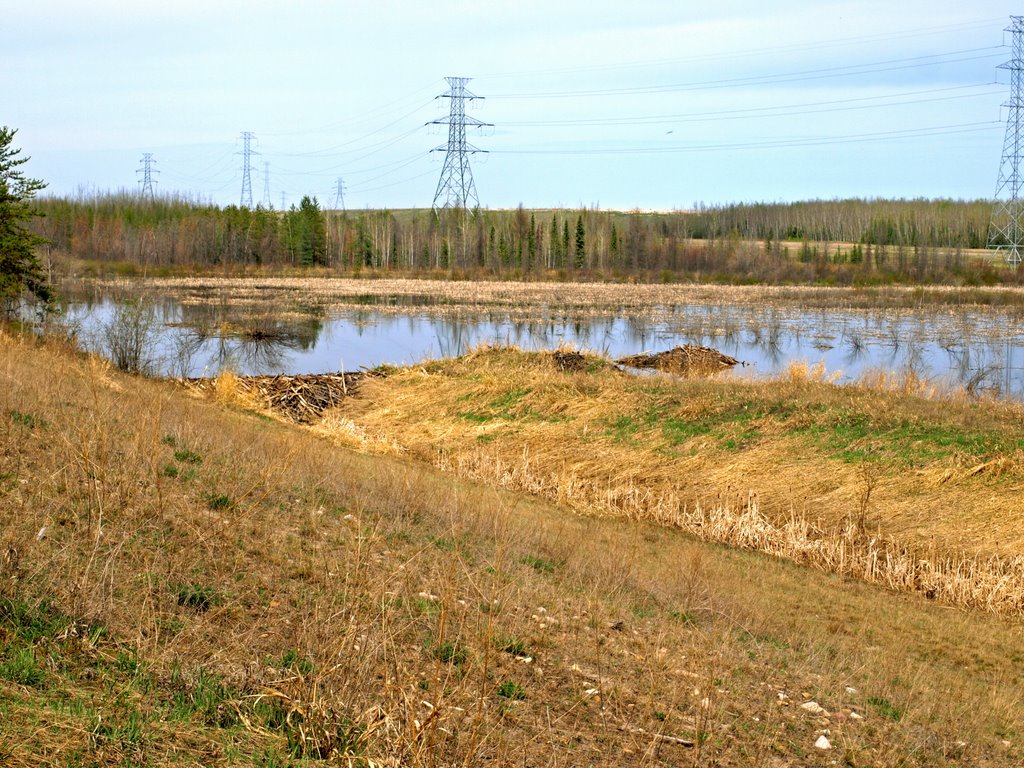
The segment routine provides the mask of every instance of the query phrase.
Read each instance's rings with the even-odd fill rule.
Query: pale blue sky
[[[264,162],[269,163],[270,200],[276,207],[310,193],[331,206],[337,177],[344,178],[347,207],[430,207],[441,168],[446,128],[425,124],[447,112],[445,75],[472,76],[469,88],[485,99],[470,106],[469,114],[496,127],[469,136],[486,154],[473,154],[472,165],[481,204],[492,208],[596,205],[605,208],[689,209],[694,203],[846,197],[988,197],[994,191],[1002,144],[1008,76],[995,67],[1009,58],[1003,32],[1016,8],[1001,0],[782,2],[648,0],[490,3],[484,2],[284,2],[40,0],[5,9],[0,38],[0,122],[19,129],[17,143],[32,157],[29,172],[49,182],[52,194],[137,187],[141,153],[154,154],[158,193],[175,191],[220,203],[238,202],[242,185],[239,132],[252,130],[258,139],[252,183],[254,201],[264,198]]]

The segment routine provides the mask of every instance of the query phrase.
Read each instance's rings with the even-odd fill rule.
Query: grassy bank
[[[581,511],[675,525],[703,538],[760,550],[899,589],[914,589],[952,602],[1020,614],[1024,609],[1021,581],[1024,576],[1024,507],[1019,498],[1024,440],[1018,405],[918,397],[916,381],[837,387],[819,380],[815,372],[796,365],[784,381],[747,382],[629,376],[595,356],[581,372],[564,373],[550,355],[488,349],[460,358],[397,371],[370,382],[324,431],[387,451],[405,452],[462,476],[534,494]]]
[[[954,609],[695,539],[657,523],[574,516],[539,499],[454,479],[409,456],[371,456],[235,406],[199,400],[163,383],[120,376],[105,364],[7,332],[0,334],[0,761],[6,765],[1010,765],[1024,756],[1019,745],[1024,642],[1019,623]],[[549,376],[519,359],[483,357],[400,374],[380,382],[396,396],[439,381],[468,389],[450,392],[448,423],[470,431],[440,443],[450,448],[470,436],[475,448],[503,445],[502,429],[604,422],[588,452],[662,431],[662,450],[687,450],[660,427],[612,421],[592,400],[607,374],[562,375],[575,398],[560,411],[539,397]],[[703,439],[725,451],[755,425],[725,418],[727,402]],[[624,387],[615,406],[634,419],[650,404]],[[1003,421],[978,414],[979,429],[1007,440],[1016,439]],[[504,366],[524,371],[530,380],[506,385]],[[425,452],[415,433],[402,440],[407,453]],[[669,389],[652,402],[679,409]],[[394,402],[395,425],[412,400]]]

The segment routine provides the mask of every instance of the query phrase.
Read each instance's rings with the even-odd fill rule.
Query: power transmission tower
[[[338,177],[336,181],[336,185],[334,209],[337,210],[345,210],[344,197],[344,186],[342,177]]]
[[[244,208],[253,208],[251,177],[251,156],[260,154],[251,148],[251,143],[255,138],[255,133],[248,131],[242,131],[241,136],[243,143],[243,149],[241,153],[243,158],[242,171],[242,182],[240,206]]]
[[[446,151],[446,156],[432,206],[434,210],[440,208],[458,208],[467,209],[479,205],[469,161],[469,154],[482,151],[468,143],[466,137],[466,125],[477,128],[493,126],[465,115],[465,103],[479,98],[465,89],[470,78],[446,77],[450,87],[449,92],[436,97],[451,99],[449,116],[432,121],[428,124],[447,124],[449,128],[448,143],[431,151]]]
[[[161,172],[152,168],[152,166],[155,162],[153,159],[153,153],[143,153],[141,161],[143,166],[135,171],[137,174],[142,172],[143,175],[139,182],[142,186],[141,197],[151,199],[155,199],[155,195],[153,186],[154,182],[151,174]]]
[[[270,194],[269,173],[269,162],[264,161],[264,188],[262,204],[264,208],[269,210],[272,206]]]
[[[1002,105],[1008,108],[1007,123],[1000,167],[995,196],[996,201],[989,232],[989,247],[1004,258],[1007,264],[1016,267],[1020,264],[1024,255],[1024,202],[1022,198],[1022,189],[1024,182],[1021,172],[1021,161],[1024,148],[1024,46],[1024,16],[1011,16],[1011,24],[1005,31],[1012,33],[1012,59],[998,67],[1010,71],[1011,98]]]

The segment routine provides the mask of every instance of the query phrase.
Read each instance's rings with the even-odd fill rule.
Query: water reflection
[[[613,357],[663,350],[679,344],[707,345],[749,364],[740,376],[776,375],[793,362],[821,363],[843,383],[877,370],[916,377],[941,389],[959,387],[1024,399],[1023,359],[1018,349],[1023,339],[1018,319],[988,309],[951,312],[871,311],[770,306],[685,304],[660,307],[647,314],[583,314],[538,307],[535,317],[496,308],[464,313],[448,308],[442,313],[421,309],[412,302],[386,301],[380,297],[349,310],[327,313],[314,307],[292,304],[287,311],[265,304],[236,305],[211,298],[209,302],[184,304],[165,298],[153,304],[162,327],[155,354],[160,372],[169,375],[213,375],[227,367],[242,374],[314,373],[390,364],[402,366],[426,359],[459,355],[480,344],[513,344],[528,350],[552,349],[565,344]],[[91,293],[68,308],[69,321],[84,329],[80,336],[87,347],[115,310],[115,298]],[[396,303],[407,304],[400,312],[393,309]]]

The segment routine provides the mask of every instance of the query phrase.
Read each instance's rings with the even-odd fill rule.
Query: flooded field
[[[793,363],[821,364],[840,383],[878,375],[913,376],[943,391],[960,389],[1024,399],[1024,324],[1018,303],[979,305],[952,295],[944,298],[901,289],[870,296],[841,289],[778,289],[711,287],[455,283],[390,281],[188,280],[88,285],[71,294],[64,319],[84,347],[108,354],[112,330],[127,323],[125,307],[136,308],[135,323],[145,324],[147,369],[159,375],[212,376],[227,368],[241,374],[317,373],[415,363],[426,359],[459,355],[480,344],[515,345],[528,351],[570,346],[615,358],[688,344],[712,347],[744,363],[724,376],[769,376],[783,372]]]

